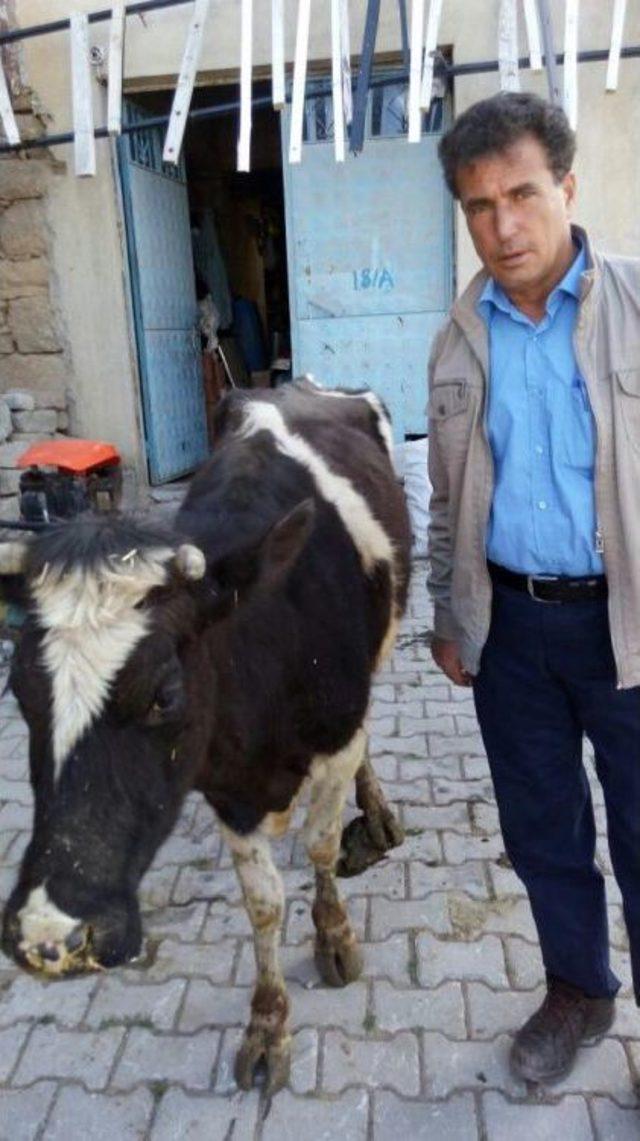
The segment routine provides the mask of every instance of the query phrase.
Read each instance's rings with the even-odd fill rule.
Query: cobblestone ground
[[[573,1075],[545,1094],[516,1083],[505,1065],[511,1032],[540,1001],[542,972],[532,921],[519,883],[505,860],[488,773],[469,692],[452,688],[431,666],[424,634],[430,619],[419,566],[410,609],[393,659],[376,684],[370,722],[372,752],[378,772],[407,829],[406,843],[375,869],[341,884],[363,944],[365,965],[363,978],[340,993],[320,986],[312,961],[310,904],[312,875],[293,834],[276,848],[288,895],[282,959],[292,1001],[295,1053],[290,1085],[267,1105],[258,1090],[244,1095],[233,1086],[232,1061],[248,1011],[253,975],[252,943],[235,878],[208,808],[196,794],[189,798],[175,834],[161,849],[141,889],[148,938],[144,965],[106,975],[48,984],[19,973],[0,955],[0,1138],[12,1141],[34,1138],[124,1141],[129,1138],[285,1141],[427,1139],[431,1141],[558,1141],[629,1141],[640,1136],[640,1119],[634,1087],[640,1074],[640,1014],[632,1002],[620,902],[606,854],[602,797],[595,787],[602,863],[609,890],[614,965],[625,982],[616,1024],[600,1047],[583,1049]],[[31,821],[31,795],[26,775],[26,733],[14,703],[4,696],[0,737],[0,895],[4,900],[12,885]]]

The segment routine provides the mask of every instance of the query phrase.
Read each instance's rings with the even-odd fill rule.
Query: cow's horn
[[[0,575],[17,575],[22,573],[25,569],[28,544],[22,541],[9,541],[0,543]]]
[[[175,556],[175,566],[178,572],[185,578],[189,580],[198,580],[204,577],[206,566],[206,560],[204,554],[199,548],[192,544],[182,544],[178,549]]]

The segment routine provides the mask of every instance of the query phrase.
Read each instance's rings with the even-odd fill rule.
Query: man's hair
[[[531,135],[537,139],[546,152],[549,168],[556,181],[560,182],[571,169],[576,149],[576,137],[563,110],[549,103],[533,93],[505,92],[475,103],[459,116],[453,126],[442,138],[439,145],[439,155],[447,184],[454,197],[458,197],[456,174],[460,168],[481,157],[502,153],[526,135]]]

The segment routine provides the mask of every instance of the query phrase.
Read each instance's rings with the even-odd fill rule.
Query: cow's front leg
[[[363,815],[353,819],[342,832],[340,859],[337,866],[337,874],[346,877],[359,874],[369,866],[379,861],[389,849],[401,844],[405,837],[404,831],[389,805],[366,752],[356,776],[356,802]]]
[[[235,1062],[235,1078],[240,1089],[252,1088],[257,1065],[264,1063],[267,1074],[267,1092],[272,1095],[287,1082],[290,1070],[291,1038],[288,1022],[289,1000],[278,960],[278,948],[284,909],[284,892],[281,878],[272,861],[269,840],[258,832],[243,838],[223,826],[222,832],[231,849],[235,866],[241,885],[245,903],[253,928],[257,975],[256,985],[251,1004],[251,1018]]]
[[[316,895],[312,911],[316,932],[315,958],[318,969],[324,981],[333,986],[343,986],[359,977],[362,969],[362,957],[344,905],[339,896],[335,876],[335,869],[340,847],[343,811],[348,788],[363,759],[366,746],[366,736],[362,728],[355,735],[347,747],[333,756],[317,758],[313,766],[309,809],[305,829],[305,841],[309,855],[315,867]]]

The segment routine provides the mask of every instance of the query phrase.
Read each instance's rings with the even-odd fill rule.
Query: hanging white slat
[[[107,120],[108,131],[110,135],[119,135],[121,130],[122,86],[123,62],[125,27],[125,0],[116,0],[112,8],[109,41],[108,66],[108,97]]]
[[[606,78],[606,91],[615,91],[618,85],[619,65],[623,34],[627,0],[614,0],[610,50]]]
[[[281,110],[285,105],[285,48],[284,25],[284,0],[272,0],[272,101],[274,109]]]
[[[529,48],[530,67],[532,71],[539,71],[543,70],[541,43],[537,9],[535,0],[523,0],[525,21]]]
[[[349,126],[352,122],[353,106],[350,40],[349,7],[349,0],[340,0],[340,14],[342,65],[343,104],[345,121]]]
[[[89,49],[88,18],[87,13],[71,12],[70,18],[71,75],[72,83],[72,106],[74,137],[74,152],[75,174],[79,177],[90,177],[95,175],[96,166],[92,94]]]
[[[565,15],[564,59],[563,78],[563,106],[572,128],[576,129],[578,110],[578,72],[577,59],[578,37],[579,0],[566,0]]]
[[[310,0],[299,0],[295,52],[293,81],[289,159],[290,163],[300,163],[302,155],[303,122],[306,80],[310,17]]]
[[[498,54],[500,87],[500,91],[520,91],[520,84],[518,66],[518,30],[516,0],[500,0],[498,40]]]
[[[237,169],[241,172],[250,172],[250,153],[252,118],[252,50],[253,28],[253,0],[242,0],[241,21],[241,84],[240,127],[237,157]]]
[[[411,38],[410,49],[410,76],[408,106],[409,113],[408,142],[413,143],[420,142],[422,117],[421,106],[422,61],[424,21],[424,0],[412,0]]]
[[[7,143],[14,145],[19,144],[20,137],[11,102],[8,86],[0,57],[0,117]]]
[[[345,162],[345,130],[342,79],[342,57],[340,0],[331,0],[332,71],[332,89],[335,157],[336,162]]]
[[[205,22],[208,12],[210,0],[195,0],[194,9],[187,34],[182,62],[175,92],[163,150],[163,162],[177,164],[179,160],[199,59]]]
[[[434,56],[437,46],[437,40],[442,8],[442,0],[430,0],[425,41],[425,53],[420,100],[421,110],[428,111],[431,104],[433,84]]]

